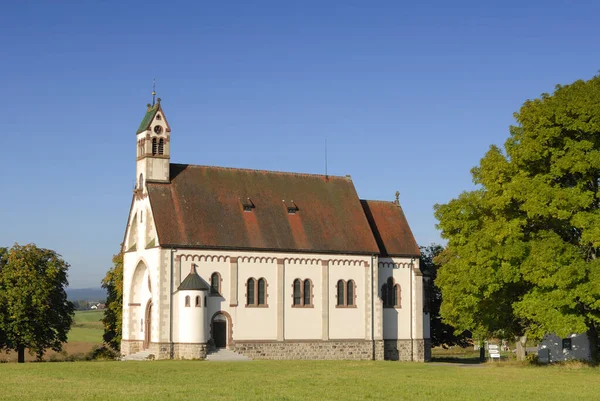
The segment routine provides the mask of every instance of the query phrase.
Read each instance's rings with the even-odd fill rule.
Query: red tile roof
[[[378,254],[379,250],[353,184],[349,178],[343,177],[290,173],[177,164],[170,164],[171,182],[167,184],[148,182],[147,188],[160,243],[165,246],[223,249],[235,249],[362,254]],[[292,214],[287,211],[292,204],[298,209]],[[244,212],[244,207],[251,209]]]
[[[365,200],[360,200],[376,240],[379,246],[381,256],[412,256],[416,257],[420,256],[420,251],[401,207],[393,202]]]

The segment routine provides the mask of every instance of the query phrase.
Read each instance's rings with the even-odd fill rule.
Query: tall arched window
[[[311,291],[312,283],[309,279],[304,280],[303,297],[303,302],[304,306],[309,306],[312,304],[312,300]]]
[[[221,281],[221,279],[219,273],[215,272],[211,275],[211,282],[210,295],[219,295],[221,291],[220,287]]]
[[[354,306],[355,302],[354,297],[355,284],[353,280],[349,280],[347,283],[346,300],[346,305],[349,306]]]
[[[356,307],[355,302],[355,282],[352,280],[344,281],[346,280],[339,280],[337,283],[337,308]]]
[[[390,276],[387,280],[387,286],[388,290],[387,295],[387,303],[388,307],[392,307],[394,306],[393,299],[394,279],[391,277]]]
[[[337,306],[344,306],[345,294],[345,285],[343,280],[339,280],[337,283]]]
[[[401,308],[401,288],[399,284],[396,284],[394,279],[391,276],[382,287],[382,291],[381,296],[385,308]]]
[[[185,299],[185,307],[190,307],[190,296],[186,296]]]
[[[312,307],[312,281],[309,279],[301,280],[296,278],[293,283],[293,307]]]
[[[143,175],[141,172],[139,176],[138,189],[143,189],[144,181]]]
[[[264,278],[260,278],[258,281],[258,305],[265,305],[266,303],[266,282]]]
[[[158,138],[153,138],[152,141],[152,155],[156,155],[158,150],[157,139]]]
[[[249,278],[246,283],[247,287],[247,298],[246,307],[267,307],[267,301],[266,303],[267,295],[267,284],[265,279],[261,278],[257,280],[254,278]]]
[[[164,151],[164,140],[165,139],[161,138],[158,143],[158,153],[159,155],[163,155]]]
[[[200,296],[196,296],[195,301],[195,307],[201,307],[201,298]]]
[[[388,307],[387,301],[388,297],[388,288],[387,284],[383,284],[381,288],[381,298],[383,302],[383,306],[386,307]]]
[[[299,306],[302,304],[301,285],[301,280],[297,279],[295,279],[293,285],[293,305],[295,305]]]
[[[254,305],[255,303],[255,281],[252,277],[247,280],[247,305]]]

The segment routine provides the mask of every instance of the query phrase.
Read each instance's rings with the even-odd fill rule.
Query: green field
[[[579,365],[568,367],[531,367],[508,363],[497,363],[481,365],[453,365],[387,362],[315,361],[263,361],[239,362],[172,361],[142,362],[78,362],[14,364],[0,364],[0,400],[63,400],[186,400],[197,399],[228,400],[474,400],[578,400],[597,399],[600,392],[600,370]]]
[[[77,343],[81,342],[102,344],[103,326],[101,320],[103,316],[103,311],[97,311],[94,310],[90,311],[76,311],[75,316],[74,323],[68,335],[68,343]]]

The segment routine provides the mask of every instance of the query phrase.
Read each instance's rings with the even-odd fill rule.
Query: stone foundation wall
[[[431,339],[424,339],[424,361],[431,361],[432,355],[432,346]]]
[[[369,340],[343,341],[309,341],[287,341],[283,342],[269,341],[257,341],[237,342],[233,345],[232,350],[253,359],[302,360],[369,360],[373,359],[373,342]],[[383,360],[383,341],[378,345],[376,340],[375,349],[376,359],[379,353]]]
[[[162,343],[154,343],[154,342],[150,344],[148,350],[154,355],[154,359],[173,359],[173,344],[168,342]]]
[[[401,361],[412,361],[423,362],[431,359],[431,341],[428,339],[415,339],[413,340],[408,339],[404,340],[384,340],[384,356],[386,360]]]
[[[385,353],[384,350],[385,349],[383,340],[376,340],[375,343],[375,360],[384,360]]]
[[[122,340],[121,342],[120,351],[121,355],[125,355],[125,356],[141,351],[143,347],[143,341],[141,340]]]
[[[174,343],[173,346],[173,359],[205,359],[207,354],[207,343]]]

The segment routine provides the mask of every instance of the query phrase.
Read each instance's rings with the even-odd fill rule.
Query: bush
[[[90,359],[93,360],[114,360],[118,358],[119,354],[113,350],[105,346],[101,346],[103,347],[94,347],[91,352]]]
[[[528,353],[525,358],[526,361],[530,364],[534,365],[538,365],[539,364],[538,359],[538,355],[534,353]]]

